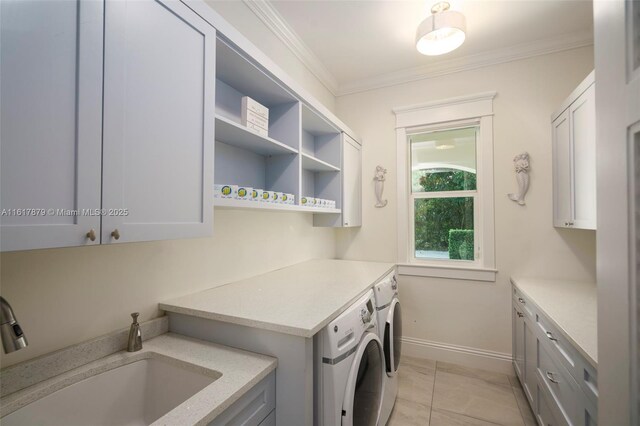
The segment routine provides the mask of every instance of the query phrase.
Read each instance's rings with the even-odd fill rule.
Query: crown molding
[[[433,64],[408,69],[346,83],[339,86],[336,96],[342,96],[401,84],[463,71],[467,71],[485,67],[573,49],[593,45],[593,34],[589,32],[581,32],[559,37],[555,37],[517,45],[502,49],[498,49],[454,59],[439,61]]]
[[[392,108],[392,111],[396,114],[419,111],[423,111],[428,109],[452,106],[474,102],[493,100],[498,93],[495,91],[486,91],[488,92],[477,93],[477,94],[461,96],[449,98],[442,100],[428,102],[406,106]]]
[[[336,97],[392,86],[454,73],[472,70],[480,68],[593,45],[593,35],[592,31],[575,33],[558,37],[554,37],[466,56],[460,58],[440,60],[432,64],[406,69],[372,77],[339,84],[333,75],[268,0],[242,0],[245,4],[284,44],[327,89]]]
[[[338,90],[338,83],[336,79],[322,62],[304,42],[282,16],[268,0],[242,0],[246,5],[285,45],[335,97]]]

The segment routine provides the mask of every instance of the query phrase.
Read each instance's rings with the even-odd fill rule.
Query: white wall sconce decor
[[[518,185],[518,193],[511,193],[507,195],[512,201],[516,202],[520,205],[525,205],[525,196],[529,187],[529,154],[525,152],[516,156],[513,161]]]
[[[375,205],[376,208],[381,208],[387,205],[388,200],[382,200],[382,196],[384,189],[384,182],[386,178],[385,175],[388,171],[386,169],[379,165],[376,168],[374,179],[375,183],[375,194],[377,201]]]

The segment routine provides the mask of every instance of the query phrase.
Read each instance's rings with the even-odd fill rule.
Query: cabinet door
[[[103,183],[103,204],[106,214],[102,219],[103,243],[138,241],[209,236],[213,230],[213,177],[215,58],[215,30],[181,2],[173,0],[124,0],[107,2],[105,10],[105,57]]]
[[[86,2],[63,0],[30,1],[1,0],[0,5],[0,94],[1,147],[0,152],[0,206],[2,210],[0,248],[4,251],[99,244],[100,216],[86,214],[88,210],[100,209],[102,91],[103,5],[101,1]],[[91,228],[96,232],[94,241],[86,237]],[[21,209],[39,209],[34,211],[25,211]]]
[[[552,124],[553,138],[553,208],[554,226],[559,227],[570,227],[572,215],[572,178],[571,174],[572,162],[570,120],[569,110],[565,110]]]
[[[573,227],[584,229],[596,229],[596,181],[595,112],[595,86],[591,85],[569,108],[572,135],[573,169]]]
[[[525,374],[525,346],[524,323],[523,314],[519,311],[515,303],[512,307],[512,322],[513,334],[512,338],[513,364],[517,374],[523,384],[524,384],[526,379]]]
[[[538,341],[534,330],[535,324],[531,324],[528,319],[524,319],[523,323],[523,327],[525,351],[524,361],[525,379],[523,386],[525,392],[531,403],[532,408],[536,406],[536,402],[537,394],[536,390],[537,386],[536,372],[537,364],[537,347]]]
[[[356,227],[362,225],[362,215],[361,211],[362,199],[362,177],[361,154],[361,147],[357,142],[345,134],[343,134],[343,162],[342,166],[343,180],[342,218],[342,225],[346,227]]]

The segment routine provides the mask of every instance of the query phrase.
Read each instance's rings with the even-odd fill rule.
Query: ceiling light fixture
[[[416,48],[422,54],[432,56],[448,53],[462,45],[465,39],[466,19],[462,13],[451,10],[449,2],[443,1],[435,4],[431,10],[432,14],[423,21],[419,26],[416,33]]]

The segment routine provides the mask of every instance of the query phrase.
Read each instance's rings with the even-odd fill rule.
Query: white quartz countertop
[[[180,365],[188,364],[203,374],[208,374],[217,379],[174,409],[153,423],[153,425],[206,425],[274,370],[278,361],[274,358],[198,340],[175,334],[167,333],[144,342],[142,351],[133,352],[120,351],[6,396],[0,400],[1,415],[4,416],[28,404],[67,386],[90,377],[139,360],[158,357],[168,362]]]
[[[158,307],[166,311],[269,330],[308,338],[314,335],[331,321],[375,283],[395,267],[395,264],[387,263],[322,259],[305,262],[247,279],[231,283],[187,296],[161,303]]]
[[[511,279],[512,283],[543,312],[565,336],[596,369],[597,367],[597,288],[595,283],[560,280],[551,280],[515,277]]]

